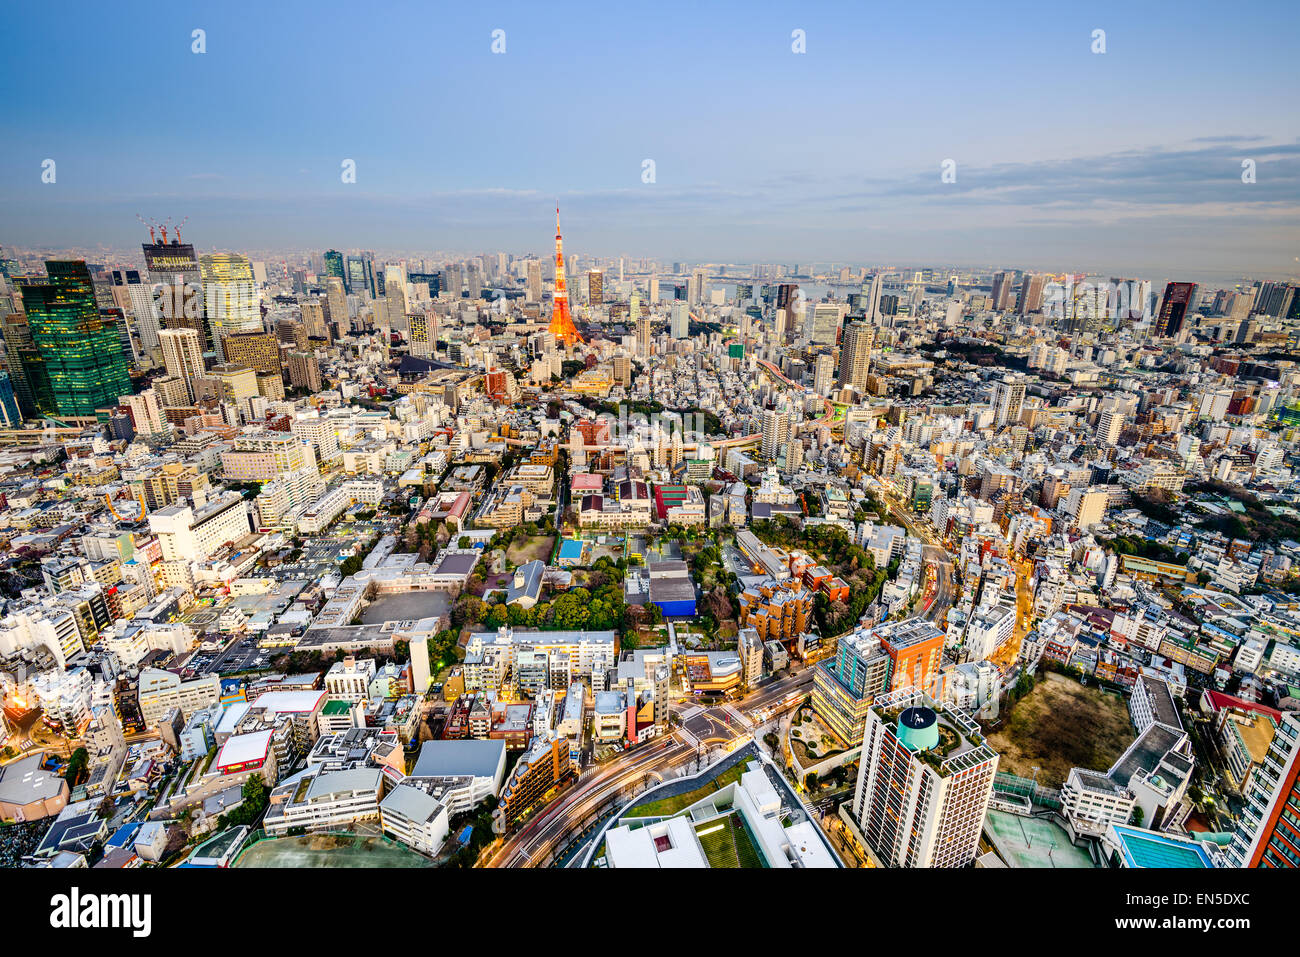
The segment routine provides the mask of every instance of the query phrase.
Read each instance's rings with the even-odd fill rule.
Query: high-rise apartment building
[[[993,408],[995,425],[999,427],[1019,421],[1026,389],[1026,382],[1023,376],[1013,374],[1005,376],[995,384],[991,402]]]
[[[944,708],[920,691],[909,689],[881,696],[870,710],[867,717],[852,813],[873,855],[883,866],[905,868],[968,866],[976,856],[998,764],[998,755],[985,743],[979,727],[965,712]]]
[[[875,327],[864,321],[848,323],[845,327],[841,348],[839,372],[836,384],[840,388],[852,388],[860,391],[864,389],[869,368],[871,351],[874,343]]]
[[[766,462],[774,462],[781,447],[788,442],[792,429],[792,415],[784,409],[769,409],[764,411],[763,416],[761,455]]]
[[[191,400],[194,398],[193,389],[193,382],[204,375],[204,367],[201,340],[198,332],[192,328],[179,328],[159,330],[158,336],[165,367],[169,375],[177,377],[183,382]]]
[[[1011,309],[1014,273],[1007,271],[994,273],[991,293],[993,311],[1005,311]]]
[[[1041,274],[1026,274],[1022,280],[1016,309],[1021,316],[1041,311],[1043,291],[1046,277]]]
[[[588,274],[588,301],[590,305],[599,305],[603,304],[603,272],[600,270],[591,270]]]
[[[1097,434],[1098,445],[1112,447],[1116,445],[1124,427],[1125,417],[1124,413],[1116,409],[1107,409],[1101,413],[1098,423]]]
[[[1245,801],[1238,827],[1225,853],[1229,863],[1237,867],[1284,868],[1292,869],[1300,867],[1300,746],[1300,717],[1292,712],[1282,712],[1264,760],[1255,771],[1246,790]]]

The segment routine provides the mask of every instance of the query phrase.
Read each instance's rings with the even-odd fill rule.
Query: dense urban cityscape
[[[3,573],[0,852],[7,867],[310,867],[325,859],[383,866],[643,868],[1074,867],[1288,867],[1296,862],[1293,818],[1300,739],[1300,497],[1295,477],[1300,371],[1290,347],[1300,316],[1300,284],[1246,278],[1230,286],[1023,270],[664,262],[566,255],[558,208],[552,255],[489,254],[443,263],[332,249],[274,261],[205,250],[178,226],[150,222],[138,256],[51,259],[11,246],[0,261]]]
[[[835,924],[859,915],[926,933],[941,918],[990,918],[1002,940],[1158,932],[1237,934],[1285,926],[1289,890],[1261,871],[1300,866],[1300,122],[1294,99],[1297,9],[1279,0],[1227,11],[1203,0],[1067,5],[654,4],[306,4],[88,5],[8,10],[0,160],[0,874],[8,875],[4,945],[70,951],[117,940],[283,949],[341,943],[337,903],[362,894],[384,949],[425,929],[442,949],[481,948],[494,916],[552,900],[580,908],[584,941],[618,939],[653,914],[655,946],[675,940],[668,913],[732,932],[777,926],[801,946],[855,945]]]

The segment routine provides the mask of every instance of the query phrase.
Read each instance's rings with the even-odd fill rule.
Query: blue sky
[[[361,247],[385,251],[546,251],[552,206],[560,199],[569,243],[578,253],[712,261],[1011,264],[1045,268],[1287,275],[1300,270],[1300,80],[1300,5],[1293,2],[1044,4],[717,3],[592,4],[276,3],[59,5],[11,8],[0,74],[7,95],[0,125],[0,244],[129,246],[143,232],[134,216],[190,218],[185,237],[206,248]],[[58,162],[55,185],[39,179],[45,157]],[[1106,30],[1106,54],[1091,53],[1092,30]],[[1241,161],[1255,159],[1257,182],[1241,183]],[[346,157],[357,163],[357,183],[339,181]],[[195,28],[206,30],[206,54],[190,52]],[[956,161],[957,182],[939,181],[944,159]],[[493,29],[505,30],[506,54],[491,53]],[[794,29],[806,32],[806,54],[790,52]],[[641,182],[642,160],[655,161],[656,183]]]

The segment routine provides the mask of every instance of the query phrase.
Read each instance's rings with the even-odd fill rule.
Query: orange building
[[[917,629],[901,628],[880,636],[881,644],[891,660],[889,675],[890,690],[908,687],[924,690],[929,689],[937,678],[942,658],[944,634],[931,626]]]

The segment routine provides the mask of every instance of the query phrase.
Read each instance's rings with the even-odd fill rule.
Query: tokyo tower
[[[556,216],[556,270],[553,311],[548,331],[568,348],[583,341],[572,319],[567,293],[559,218],[559,210],[557,205]]]

